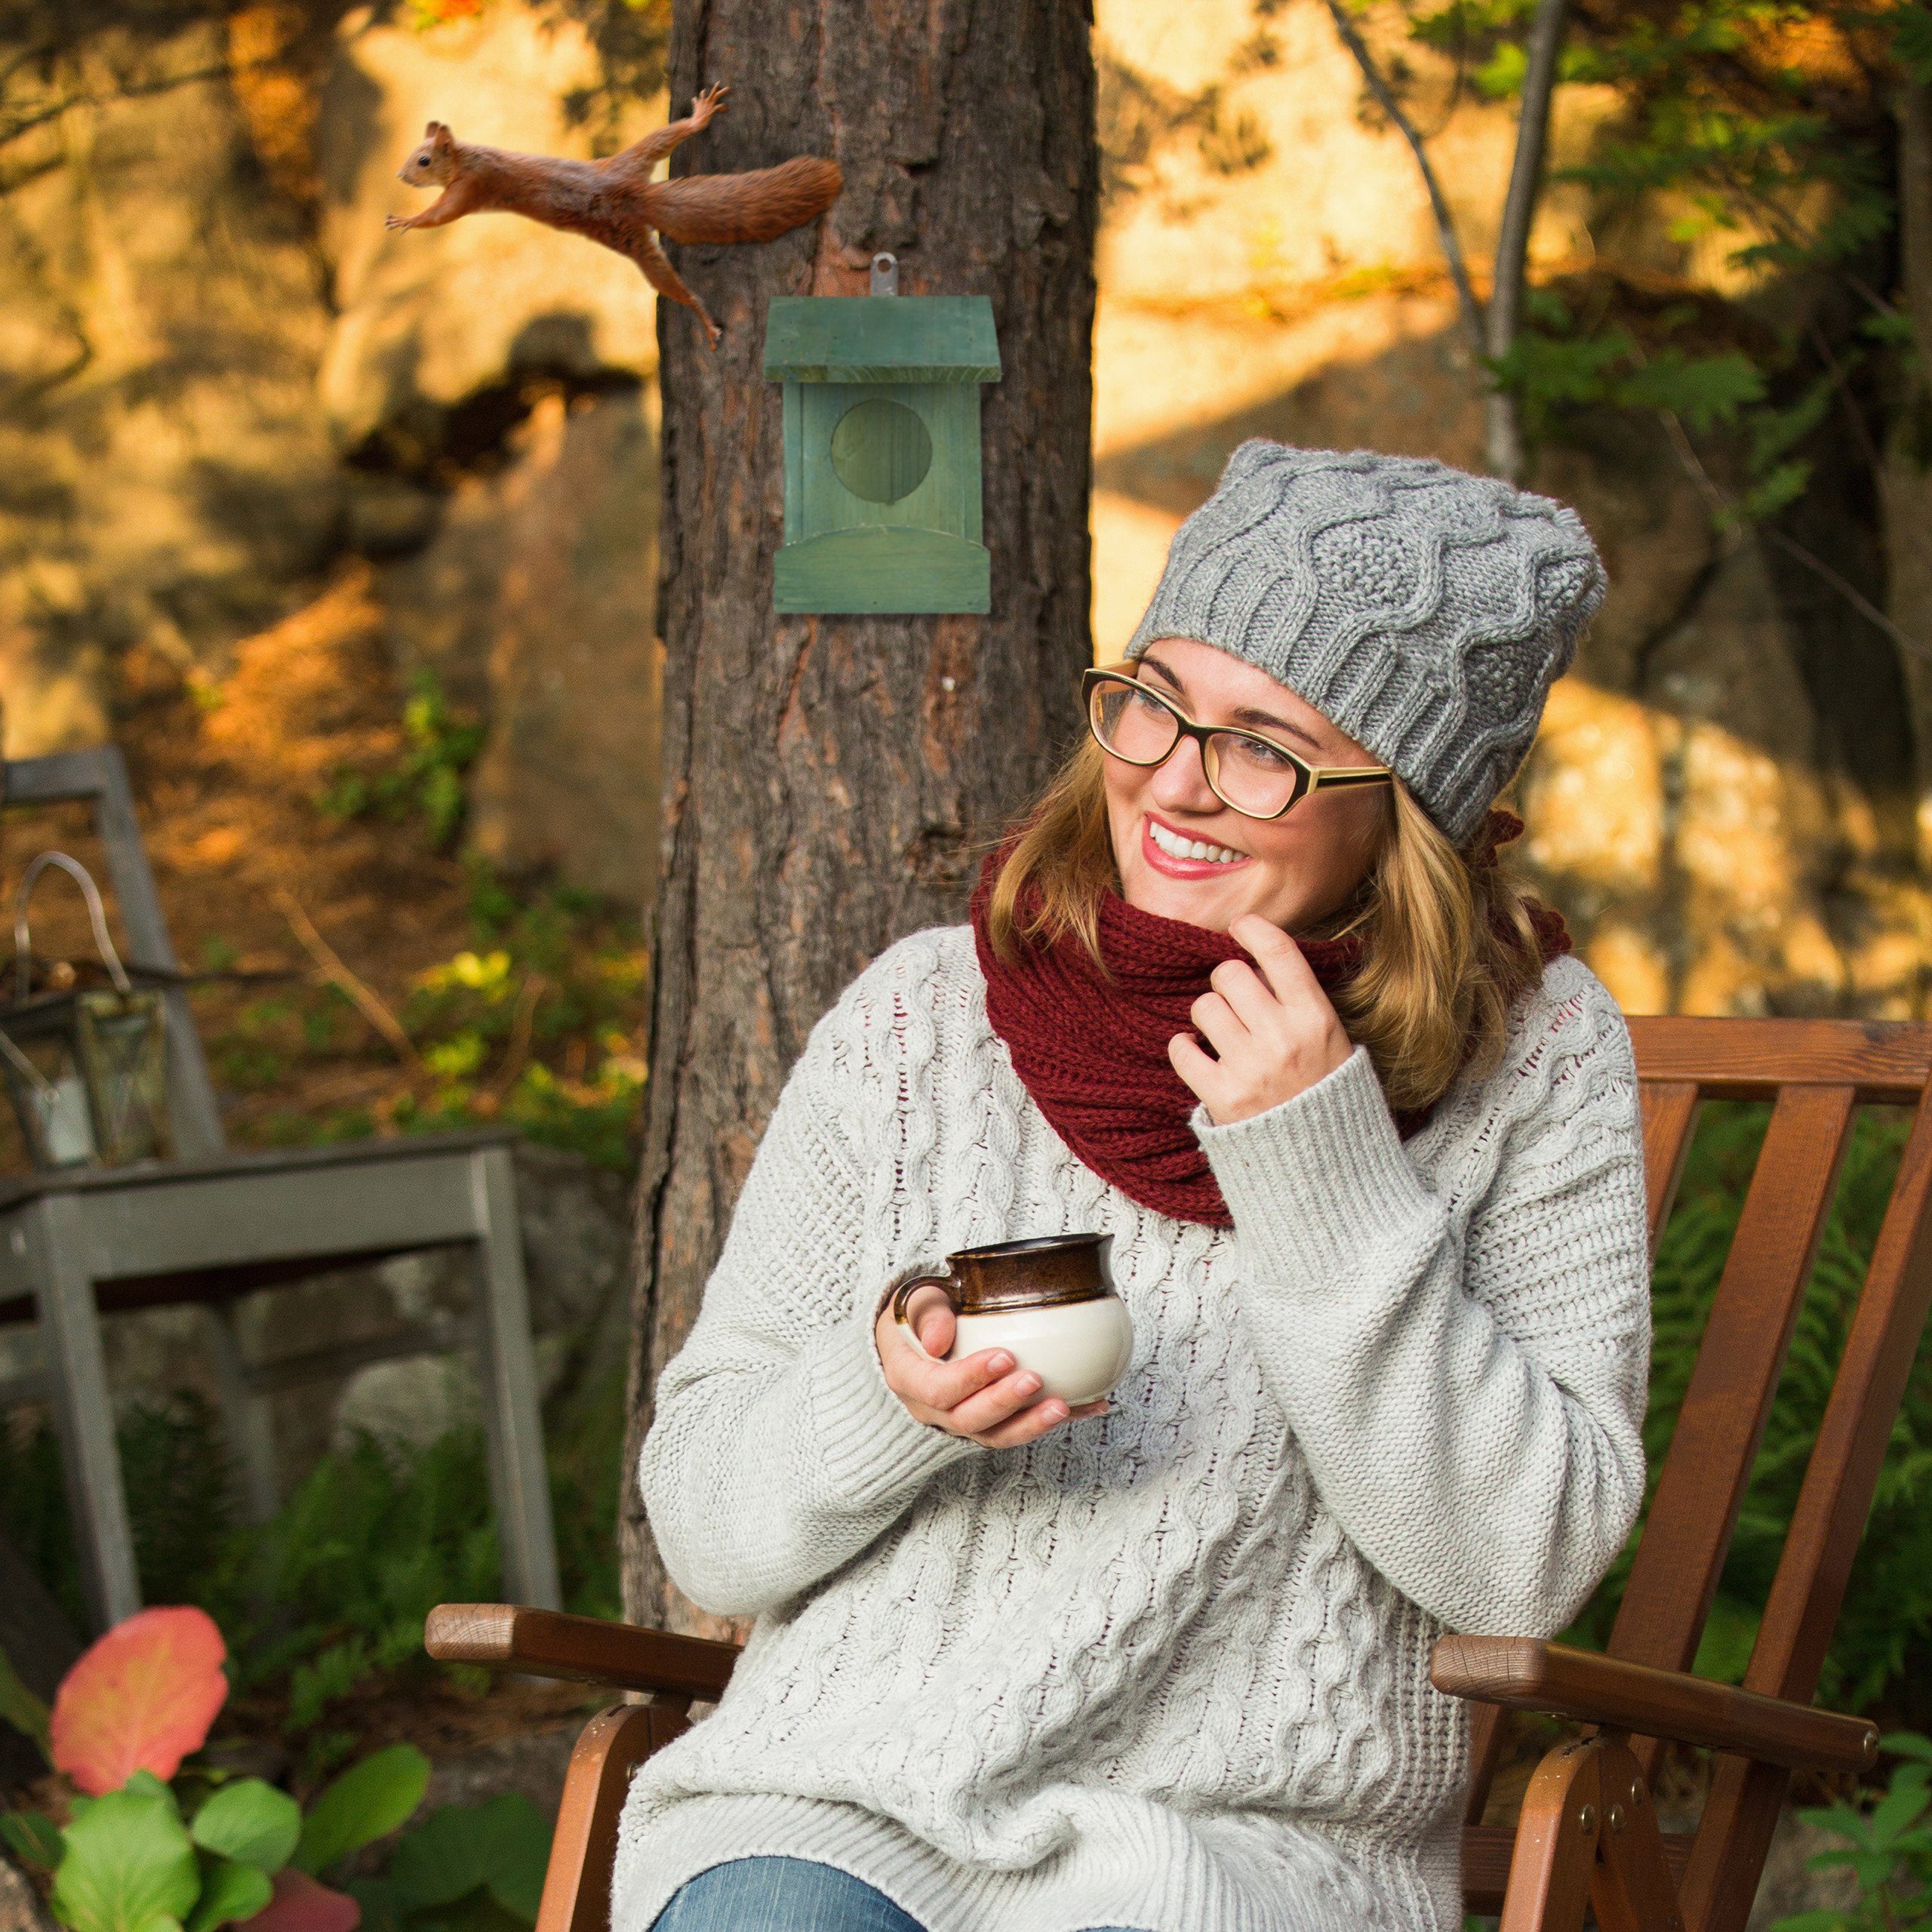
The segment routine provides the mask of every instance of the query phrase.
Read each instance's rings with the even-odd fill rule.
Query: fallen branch
[[[549,989],[549,983],[543,974],[533,971],[526,976],[519,989],[503,1065],[489,1091],[491,1099],[499,1106],[505,1100],[528,1063],[531,1049],[534,1013],[541,998]]]
[[[297,939],[327,980],[337,987],[407,1065],[417,1072],[423,1071],[420,1055],[394,1013],[366,983],[357,977],[328,944],[291,892],[278,888],[274,895]]]

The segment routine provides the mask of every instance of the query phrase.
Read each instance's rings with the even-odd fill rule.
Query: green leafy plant
[[[51,1909],[70,1932],[211,1932],[231,1923],[254,1924],[262,1932],[350,1932],[361,1915],[358,1903],[315,1876],[404,1823],[421,1803],[429,1767],[414,1748],[398,1746],[366,1760],[321,1794],[308,1821],[294,1798],[262,1780],[183,1770],[184,1761],[200,1749],[227,1695],[226,1647],[212,1619],[191,1606],[144,1610],[116,1626],[84,1653],[63,1679],[46,1723],[28,1710],[29,1735],[45,1738],[51,1764],[73,1788],[64,1823],[44,1812],[0,1814],[0,1837],[23,1862],[51,1874]]]
[[[323,1729],[340,1700],[387,1680],[434,1672],[421,1650],[422,1620],[435,1603],[494,1596],[498,1585],[498,1553],[481,1429],[467,1424],[407,1452],[371,1437],[358,1438],[321,1457],[266,1525],[241,1519],[220,1422],[206,1404],[185,1397],[151,1417],[124,1416],[118,1431],[144,1591],[196,1604],[234,1639],[229,1668],[239,1689],[276,1699],[313,1764],[341,1756],[354,1740],[332,1742]],[[620,1601],[610,1526],[616,1514],[625,1414],[621,1367],[569,1376],[545,1429],[554,1516],[568,1606],[585,1614],[617,1615]],[[75,1620],[82,1615],[78,1572],[51,1431],[44,1423],[0,1436],[0,1524]],[[23,1686],[11,1694],[0,1664],[0,1718],[31,1733],[35,1702]],[[169,1449],[154,1467],[136,1461],[136,1446],[159,1441]],[[175,1528],[199,1515],[195,1536]]]
[[[1808,1912],[1779,1920],[1771,1932],[1919,1932],[1932,1925],[1932,1738],[1898,1732],[1881,1738],[1881,1749],[1900,1758],[1884,1792],[1861,1794],[1829,1807],[1805,1809],[1798,1814],[1805,1822],[1841,1839],[1842,1844],[1815,1854],[1807,1862],[1814,1872],[1849,1868],[1859,1884],[1860,1900],[1850,1907]]]
[[[8,1706],[73,1789],[63,1820],[39,1810],[0,1811],[0,1841],[26,1865],[49,1876],[54,1914],[72,1932],[212,1932],[232,1924],[257,1932],[352,1932],[365,1920],[376,1932],[520,1932],[535,1921],[551,1833],[539,1810],[521,1795],[504,1795],[476,1806],[441,1807],[411,1825],[426,1792],[430,1765],[415,1747],[398,1743],[372,1754],[332,1780],[304,1810],[294,1797],[259,1778],[235,1777],[193,1763],[226,1696],[226,1648],[213,1620],[197,1608],[176,1607],[139,1612],[91,1647],[61,1682],[51,1716],[25,1692]],[[374,1871],[351,1869],[386,1840]]]
[[[389,765],[374,771],[343,766],[335,772],[318,802],[325,813],[340,819],[376,816],[397,821],[417,816],[427,827],[432,844],[440,849],[454,844],[466,810],[463,777],[481,749],[485,734],[480,725],[458,715],[433,672],[422,667],[413,675],[402,716],[405,747],[401,755]]]

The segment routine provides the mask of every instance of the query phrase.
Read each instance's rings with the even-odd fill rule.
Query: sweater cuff
[[[846,1321],[821,1334],[808,1352],[805,1364],[814,1454],[819,1458],[830,1493],[860,1511],[896,1500],[915,1491],[938,1470],[983,1452],[980,1444],[915,1420],[886,1383],[872,1333],[882,1298],[869,1309],[861,1303]]]
[[[1234,1220],[1237,1239],[1285,1286],[1323,1287],[1347,1280],[1358,1266],[1365,1244],[1414,1212],[1428,1212],[1435,1201],[1402,1145],[1366,1048],[1358,1044],[1346,1060],[1310,1088],[1259,1115],[1223,1126],[1212,1123],[1204,1106],[1197,1107],[1191,1121]]]

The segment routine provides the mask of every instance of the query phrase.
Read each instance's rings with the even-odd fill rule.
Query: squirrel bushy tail
[[[827,209],[841,191],[843,180],[837,163],[820,158],[798,157],[771,168],[742,173],[690,176],[650,184],[645,195],[645,218],[665,238],[675,242],[728,244],[768,242],[814,220]]]

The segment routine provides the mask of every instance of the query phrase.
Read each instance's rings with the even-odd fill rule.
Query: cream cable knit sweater
[[[775,1852],[836,1865],[883,1890],[932,1931],[1311,1932],[1460,1927],[1457,1835],[1466,1755],[1465,1709],[1428,1682],[1429,1649],[1442,1629],[1550,1634],[1567,1622],[1620,1546],[1640,1503],[1649,1325],[1642,1143],[1632,1051],[1618,1008],[1586,966],[1565,955],[1520,1003],[1502,1067],[1454,1089],[1412,1141],[1398,1140],[1365,1049],[1294,1100],[1242,1123],[1195,1121],[1235,1219],[1232,1232],[1177,1222],[1138,1207],[1073,1158],[1032,1103],[989,1025],[969,928],[922,931],[881,955],[819,1023],[778,1102],[691,1337],[662,1376],[641,1473],[649,1516],[672,1577],[702,1606],[758,1621],[717,1710],[641,1768],[623,1815],[613,1932],[644,1932],[679,1884],[721,1860]],[[884,1383],[871,1327],[889,1287],[952,1250],[1001,1238],[1103,1229],[1137,1343],[1112,1411],[1019,1450],[987,1450],[914,1422]]]

